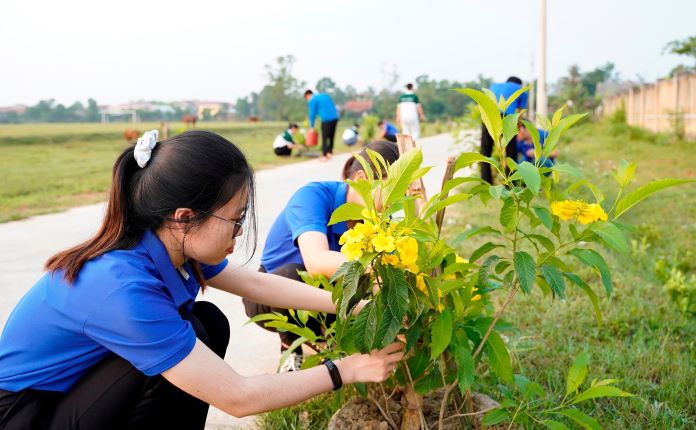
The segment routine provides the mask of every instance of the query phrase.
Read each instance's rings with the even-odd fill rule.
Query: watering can
[[[305,143],[306,146],[312,147],[317,145],[318,143],[318,132],[314,129],[309,129],[306,134]]]

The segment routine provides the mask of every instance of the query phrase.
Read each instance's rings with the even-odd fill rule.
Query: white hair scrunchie
[[[153,130],[147,131],[137,140],[134,151],[134,157],[140,167],[140,168],[144,168],[147,164],[151,157],[152,152],[157,142],[159,133],[158,130]]]

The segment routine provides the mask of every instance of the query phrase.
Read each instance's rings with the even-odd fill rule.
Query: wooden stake
[[[447,164],[445,173],[443,177],[442,185],[441,190],[449,180],[453,178],[454,173],[455,157],[449,156],[447,160]],[[436,217],[436,224],[438,228],[438,234],[441,232],[445,211],[446,208],[442,208],[437,212]],[[440,196],[440,201],[448,197],[449,192]]]

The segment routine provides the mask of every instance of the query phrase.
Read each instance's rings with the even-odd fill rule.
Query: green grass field
[[[0,125],[0,149],[2,156],[0,163],[0,223],[81,205],[102,201],[110,184],[111,169],[117,156],[127,145],[122,133],[128,128],[135,128],[141,132],[159,127],[158,123],[112,123],[108,124],[38,124]],[[286,123],[274,122],[250,123],[220,122],[198,123],[197,128],[217,132],[239,146],[249,159],[255,170],[305,160],[301,157],[281,158],[274,155],[271,144],[276,135],[286,127]],[[336,152],[344,152],[350,149],[340,142],[340,133],[344,124],[339,122],[338,140],[335,145]],[[183,123],[171,123],[169,132],[174,134],[184,130]]]
[[[550,391],[563,394],[567,370],[579,352],[587,350],[591,358],[588,379],[619,378],[618,386],[636,395],[632,398],[599,400],[584,410],[598,419],[605,429],[691,429],[696,427],[696,320],[679,313],[654,274],[654,262],[658,257],[675,255],[696,274],[696,264],[687,252],[693,251],[696,238],[696,185],[687,185],[666,190],[646,200],[623,220],[639,227],[633,235],[633,250],[629,256],[604,253],[613,272],[614,294],[608,299],[602,294],[603,327],[598,327],[590,303],[584,295],[570,291],[566,301],[547,299],[538,290],[529,296],[518,296],[503,317],[520,329],[509,338],[516,373],[521,373],[540,383]],[[696,177],[692,159],[695,142],[671,142],[667,136],[655,135],[624,126],[604,124],[584,124],[568,134],[561,146],[562,161],[574,164],[604,190],[616,190],[609,169],[622,159],[638,163],[635,186],[657,178],[672,177]],[[313,420],[303,428],[325,428],[326,422],[321,420],[337,408],[333,394],[302,405],[263,415],[263,429],[301,428],[298,417],[301,411],[308,410]],[[498,208],[493,201],[485,208],[477,201],[468,201],[449,209],[444,234],[450,239],[468,228],[485,225],[498,218]],[[464,257],[493,237],[478,236],[460,246]],[[588,271],[578,270],[598,291],[602,291],[598,280]],[[489,386],[476,388],[497,397]]]

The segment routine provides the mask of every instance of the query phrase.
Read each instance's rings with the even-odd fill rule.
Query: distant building
[[[373,100],[369,99],[370,100],[351,100],[346,102],[342,108],[342,112],[348,114],[352,116],[363,116],[368,114],[373,108],[374,104]]]

